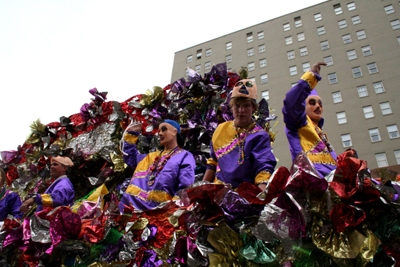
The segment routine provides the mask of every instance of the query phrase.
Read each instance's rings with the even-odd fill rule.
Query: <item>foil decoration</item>
[[[50,243],[52,242],[50,232],[50,221],[47,220],[39,217],[37,213],[35,213],[31,218],[30,220],[31,238],[32,241],[45,244],[46,243]]]
[[[85,155],[92,155],[100,151],[104,147],[110,146],[114,148],[115,144],[111,139],[111,134],[115,131],[115,127],[116,127],[114,123],[103,123],[96,128],[88,132],[81,134],[68,142],[67,148],[72,148],[75,152],[79,150]]]

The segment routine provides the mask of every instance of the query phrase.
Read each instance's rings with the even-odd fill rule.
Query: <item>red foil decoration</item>
[[[359,225],[366,218],[366,214],[360,209],[356,209],[358,208],[342,203],[336,205],[331,209],[330,213],[330,217],[332,221],[334,229],[338,232],[343,232],[347,227]]]
[[[68,207],[60,207],[54,214],[50,222],[50,233],[53,245],[56,246],[64,240],[69,239],[76,239],[80,233],[82,224],[81,219],[77,214],[72,212]]]

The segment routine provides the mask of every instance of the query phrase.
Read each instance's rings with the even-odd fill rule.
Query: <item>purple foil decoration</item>
[[[3,244],[3,248],[7,247],[9,245],[17,242],[23,239],[23,227],[21,226],[15,228],[7,230],[7,231]]]
[[[28,217],[24,219],[23,224],[23,240],[30,240],[31,238],[31,234],[30,221],[30,217]]]
[[[144,253],[143,258],[139,266],[144,267],[157,267],[163,264],[164,263],[160,260],[157,260],[157,254],[155,251],[151,250],[146,250]]]
[[[94,101],[98,101],[103,102],[107,99],[106,94],[107,96],[107,92],[98,92],[97,88],[92,88],[94,89],[90,89],[89,92],[91,94],[95,97]]]
[[[56,246],[66,239],[76,239],[80,233],[82,224],[81,219],[77,214],[73,213],[70,209],[65,207],[60,207],[54,214],[51,220],[50,225],[50,234],[53,246]]]

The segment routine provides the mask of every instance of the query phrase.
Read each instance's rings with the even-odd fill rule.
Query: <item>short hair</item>
[[[251,103],[256,111],[257,109],[258,111],[258,106],[259,106],[255,100],[251,98],[245,97],[234,97],[233,99],[232,97],[229,103],[229,105],[232,109],[234,104],[235,105],[236,103],[245,102],[251,102]]]

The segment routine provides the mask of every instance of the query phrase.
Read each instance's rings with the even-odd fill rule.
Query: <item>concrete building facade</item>
[[[203,75],[211,70],[212,65],[226,62],[229,70],[234,71],[246,66],[249,70],[249,77],[257,82],[259,101],[264,96],[278,117],[279,124],[272,130],[278,130],[277,138],[273,146],[273,152],[279,160],[278,166],[292,166],[288,143],[284,131],[282,108],[286,92],[296,83],[305,70],[309,69],[314,62],[324,61],[329,65],[321,69],[322,79],[316,88],[323,101],[325,124],[323,128],[338,155],[350,147],[357,150],[360,158],[366,160],[370,169],[400,164],[400,89],[400,2],[396,0],[355,0],[351,1],[331,0],[237,31],[188,48],[175,53],[171,82],[186,76],[186,67],[190,67]]]

